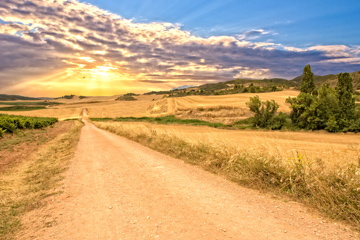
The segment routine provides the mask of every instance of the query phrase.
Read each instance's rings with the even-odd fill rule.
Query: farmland
[[[341,219],[351,224],[357,224],[360,218],[358,212],[353,208],[357,206],[357,190],[359,186],[348,180],[358,178],[357,172],[359,167],[360,147],[357,134],[349,133],[340,133],[334,134],[321,131],[294,131],[231,130],[226,127],[252,116],[246,104],[255,93],[208,96],[189,96],[178,98],[165,98],[158,94],[133,96],[137,101],[116,101],[119,95],[109,97],[73,96],[65,98],[56,99],[57,105],[50,105],[45,109],[26,112],[13,112],[20,115],[46,117],[56,117],[62,120],[80,118],[85,108],[87,116],[101,122],[93,122],[96,126],[126,137],[192,164],[197,164],[210,171],[221,174],[238,183],[253,188],[274,192],[303,202],[318,209],[329,216],[334,218]],[[296,97],[300,91],[290,90],[256,94],[264,101],[274,99],[279,105],[279,110],[288,114],[291,110],[286,102],[287,97]],[[340,181],[336,188],[330,191],[331,181]],[[127,122],[100,121],[111,120],[115,118]],[[242,159],[249,159],[248,165],[244,163]],[[342,204],[347,204],[348,208],[341,208]],[[190,126],[189,124],[204,126]]]
[[[12,115],[8,115],[0,114],[0,137],[5,133],[13,133],[19,130],[28,129],[38,129],[46,127],[55,123],[58,121],[57,118],[53,118],[33,117],[28,117]]]

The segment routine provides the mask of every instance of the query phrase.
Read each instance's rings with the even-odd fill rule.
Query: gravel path
[[[244,188],[192,165],[185,164],[180,160],[171,158],[128,140],[97,128],[93,125],[85,121],[77,151],[64,180],[63,194],[51,197],[46,207],[38,211],[39,216],[45,216],[51,227],[38,230],[27,229],[20,239],[134,239],[208,239],[277,239],[356,239],[357,235],[340,224],[325,220],[310,212],[300,204],[278,200],[249,189]],[[32,218],[36,218],[37,214],[32,214]]]

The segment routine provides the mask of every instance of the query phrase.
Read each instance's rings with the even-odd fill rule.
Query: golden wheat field
[[[360,155],[360,140],[358,135],[350,133],[345,134],[341,133],[336,134],[323,132],[292,132],[270,131],[238,130],[233,130],[219,129],[203,126],[173,125],[164,125],[148,123],[133,123],[122,122],[118,123],[101,123],[102,127],[107,126],[115,129],[119,128],[136,135],[144,134],[150,137],[152,134],[161,135],[173,136],[188,142],[196,144],[201,143],[205,143],[214,146],[232,149],[237,149],[240,151],[263,152],[273,156],[280,157],[284,159],[291,158],[298,152],[315,161],[320,159],[325,162],[330,167],[352,163],[356,164]]]
[[[258,95],[262,101],[271,100],[275,100],[279,105],[279,111],[286,112],[290,112],[290,108],[285,102],[286,98],[298,96],[299,91],[289,90],[287,91],[265,93],[256,93],[258,94],[251,93],[215,96],[190,96],[179,98],[167,98],[156,102],[149,107],[148,111],[148,115],[160,116],[169,114],[174,115],[178,118],[187,119],[198,119],[213,122],[220,122],[226,124],[230,124],[240,120],[252,116],[246,104],[252,96]]]
[[[279,111],[287,112],[291,111],[285,101],[288,96],[298,96],[298,91],[289,90],[280,92],[260,93],[256,94],[252,93],[214,96],[190,96],[178,98],[165,98],[161,95],[146,95],[134,96],[138,101],[115,101],[118,95],[114,96],[104,97],[100,96],[88,97],[82,99],[77,96],[71,99],[57,99],[52,101],[62,103],[62,105],[50,106],[46,109],[32,111],[6,112],[0,112],[0,113],[31,116],[50,117],[58,117],[60,120],[74,118],[79,118],[83,108],[88,109],[89,117],[96,118],[111,117],[109,118],[120,117],[131,117],[174,115],[179,118],[192,118],[214,122],[219,122],[227,124],[232,123],[241,119],[251,116],[246,103],[251,96],[259,95],[262,101],[274,99],[279,105]],[[25,101],[28,102],[38,102],[36,101]]]
[[[262,101],[274,99],[279,105],[279,111],[289,112],[290,108],[285,102],[286,98],[298,95],[298,91],[289,90],[285,91],[256,94],[252,93],[215,96],[191,96],[179,98],[165,98],[161,95],[144,95],[136,96],[137,101],[114,101],[119,96],[103,97],[88,97],[81,100],[77,95],[72,99],[61,99],[53,100],[64,104],[51,106],[46,109],[26,112],[2,112],[21,115],[48,117],[57,117],[61,120],[71,118],[79,118],[85,107],[90,118],[117,117],[125,117],[160,116],[172,114],[180,118],[194,118],[214,122],[231,123],[239,119],[251,116],[246,104],[251,96],[258,95]],[[244,148],[255,148],[276,155],[291,155],[297,150],[310,156],[323,159],[332,159],[337,162],[356,160],[360,155],[359,136],[354,134],[333,134],[322,132],[284,132],[276,131],[224,130],[207,127],[202,127],[179,125],[161,125],[145,123],[120,123],[124,126],[139,131],[143,129],[152,129],[157,132],[175,135],[188,141],[200,141],[217,142],[226,145],[233,145]]]
[[[79,118],[84,108],[88,109],[88,113],[90,117],[96,117],[100,118],[105,117],[123,117],[130,116],[139,117],[147,115],[148,107],[154,102],[162,98],[162,96],[150,95],[141,95],[136,97],[138,101],[114,101],[119,96],[103,97],[88,97],[80,100],[78,96],[76,96],[72,99],[57,99],[52,101],[62,103],[61,105],[49,106],[45,109],[32,111],[24,111],[0,112],[0,113],[9,114],[30,116],[49,117],[56,117],[60,120],[68,119]],[[36,103],[40,101],[32,101]],[[25,102],[31,102],[30,100]]]

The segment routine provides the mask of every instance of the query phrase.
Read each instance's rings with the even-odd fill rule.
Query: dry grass
[[[24,112],[16,112],[14,111],[10,114],[27,116],[50,117],[55,117],[60,120],[69,119],[78,119],[81,117],[82,109],[87,108],[90,117],[98,118],[107,117],[111,117],[113,118],[122,116],[123,117],[132,116],[137,117],[146,116],[148,107],[156,101],[160,99],[163,96],[149,95],[143,95],[135,97],[139,100],[135,101],[114,101],[119,96],[105,97],[89,97],[80,100],[76,95],[73,99],[59,99],[53,101],[59,102],[64,104],[56,106],[51,106],[46,109]]]
[[[154,116],[169,115],[174,115],[179,118],[188,119],[196,118],[202,120],[212,122],[220,122],[226,124],[231,124],[239,120],[243,119],[252,115],[248,109],[246,104],[251,96],[259,95],[262,101],[271,100],[273,99],[280,104],[279,111],[286,112],[290,112],[289,105],[284,102],[290,96],[297,96],[299,92],[297,91],[289,90],[287,91],[265,93],[248,93],[228,95],[212,96],[190,96],[178,98],[169,98],[158,101],[149,106],[148,111],[148,115]]]
[[[76,121],[68,133],[62,134],[47,144],[42,147],[35,153],[30,156],[28,161],[24,161],[20,164],[6,170],[0,177],[0,239],[13,239],[16,232],[21,229],[21,216],[35,208],[41,206],[42,200],[51,195],[56,194],[53,189],[57,186],[58,182],[62,179],[61,173],[65,170],[75,150],[76,145],[80,135],[80,131],[82,123]]]
[[[238,142],[246,142],[246,144],[238,144],[233,136],[228,138],[226,134],[232,135],[229,131],[219,130],[203,127],[175,126],[164,126],[145,123],[94,123],[99,127],[139,142],[154,149],[184,160],[189,163],[196,164],[210,171],[222,174],[232,180],[244,185],[259,189],[268,190],[281,193],[307,203],[333,218],[343,220],[356,226],[360,223],[360,170],[359,145],[357,135],[347,135],[348,140],[344,142],[344,135],[338,134],[316,133],[298,133],[290,139],[286,139],[295,133],[243,131],[230,131],[234,134],[238,135]],[[302,145],[313,145],[318,139],[322,139],[320,145],[310,148],[308,152],[297,148]]]

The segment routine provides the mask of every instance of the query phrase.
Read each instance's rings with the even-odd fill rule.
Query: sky
[[[315,75],[336,74],[340,72],[352,72],[360,70],[360,0],[322,0],[312,1],[256,0],[250,1],[232,0],[50,0],[0,0],[0,94],[15,94],[38,97],[55,97],[68,94],[85,95],[115,95],[129,92],[140,93],[152,91],[165,90],[184,85],[197,85],[241,78],[262,79],[276,77],[291,79],[302,74],[305,65],[310,64]]]

